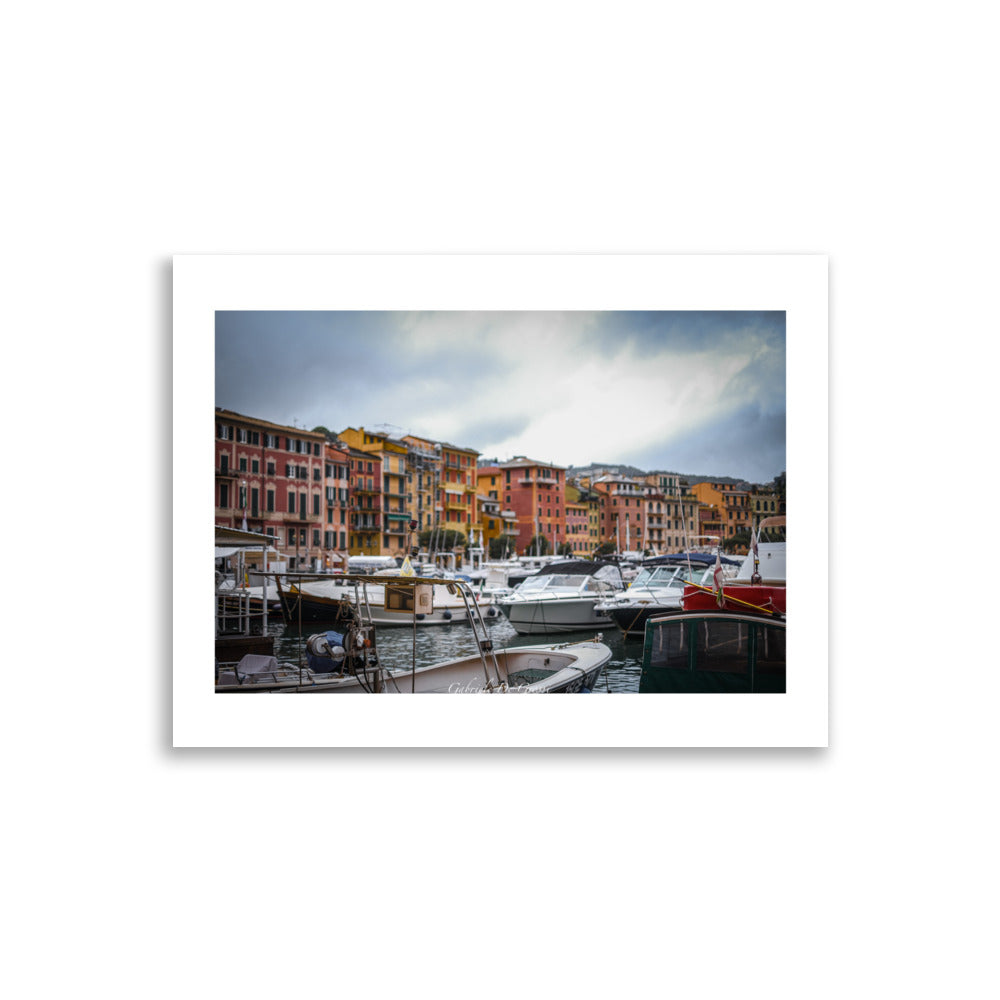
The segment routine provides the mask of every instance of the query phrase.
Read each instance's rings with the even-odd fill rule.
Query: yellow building
[[[417,521],[417,533],[433,528],[438,523],[439,517],[443,510],[438,504],[438,491],[440,486],[441,468],[441,445],[433,441],[412,435],[405,435],[400,439],[408,446],[407,470],[408,491],[413,519]]]
[[[408,501],[407,480],[407,463],[408,449],[406,444],[385,434],[367,430],[362,428],[348,428],[337,435],[349,447],[377,458],[381,464],[380,503],[381,516],[380,533],[380,555],[402,556],[408,553],[411,530],[409,524],[412,516]]]

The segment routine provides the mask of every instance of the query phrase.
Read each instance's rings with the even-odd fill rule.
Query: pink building
[[[271,536],[289,569],[318,569],[323,562],[322,513],[324,477],[324,434],[272,423],[216,407],[215,464],[215,525],[242,528]]]

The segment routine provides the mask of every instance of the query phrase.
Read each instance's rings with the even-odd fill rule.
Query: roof
[[[523,456],[516,456],[515,458],[507,462],[500,463],[498,467],[503,469],[530,466],[540,466],[562,470],[567,468],[552,462],[540,461],[527,458]]]
[[[277,423],[261,418],[243,414],[216,406],[215,413],[217,418],[223,418],[237,422],[242,422],[259,427],[267,427],[284,432],[285,436],[309,438],[320,440],[325,440],[326,435],[322,432],[313,431],[303,428]]]
[[[216,547],[222,546],[232,548],[245,548],[271,546],[275,542],[271,536],[243,530],[215,525],[215,543]]]

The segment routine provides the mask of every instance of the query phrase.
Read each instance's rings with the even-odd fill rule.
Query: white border
[[[174,343],[173,395],[174,413],[173,731],[175,747],[821,747],[828,743],[828,406],[827,257],[819,255],[396,254],[329,255],[175,255],[173,291]],[[787,318],[787,462],[791,534],[787,694],[772,696],[684,695],[571,698],[456,698],[218,697],[213,693],[208,666],[213,637],[210,609],[211,574],[202,571],[213,537],[211,510],[214,389],[214,322],[216,310],[785,310]]]

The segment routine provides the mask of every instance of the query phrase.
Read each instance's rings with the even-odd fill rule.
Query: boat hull
[[[596,599],[578,599],[558,600],[515,601],[500,601],[498,607],[519,635],[556,634],[584,631],[598,627],[613,625],[613,621],[606,613],[596,610]]]
[[[320,587],[310,588],[306,585],[301,588],[281,589],[282,610],[287,623],[294,625],[300,621],[305,624],[335,624],[343,619],[345,606],[354,609],[354,588],[322,586],[326,593],[319,593]],[[370,613],[371,620],[377,627],[412,626],[444,625],[453,622],[466,622],[468,617],[464,601],[455,598],[442,604],[439,594],[435,598],[435,604],[432,611],[414,616],[411,610],[392,610],[384,606],[384,587],[370,589],[368,601],[364,604],[364,618]],[[480,601],[483,618],[495,618],[496,612],[488,601]]]
[[[646,622],[653,616],[659,616],[679,608],[679,603],[671,605],[658,605],[624,606],[606,610],[613,622],[622,632],[626,638],[642,640],[644,636]]]
[[[597,642],[582,642],[557,646],[517,647],[502,650],[482,657],[475,655],[407,671],[394,671],[385,675],[377,692],[372,679],[349,676],[307,674],[300,677],[295,671],[289,671],[263,682],[235,683],[235,675],[225,684],[218,684],[215,691],[222,693],[429,693],[433,694],[520,693],[580,693],[592,690],[611,654],[609,647]]]

